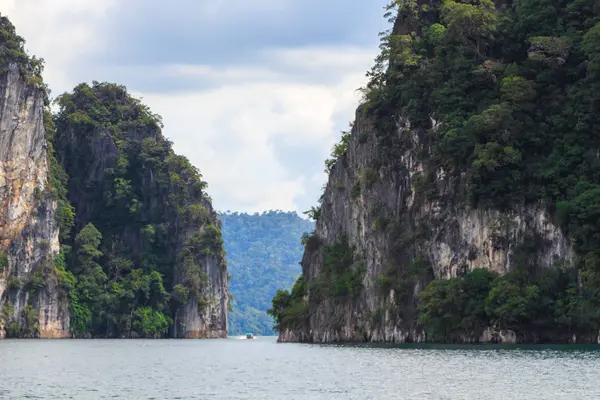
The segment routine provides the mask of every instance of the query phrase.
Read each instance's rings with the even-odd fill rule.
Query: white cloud
[[[338,74],[342,72],[349,73],[355,73],[357,66],[369,65],[374,56],[373,50],[354,46],[308,46],[297,48],[287,48],[271,49],[264,51],[264,54],[279,62],[281,66],[299,68],[307,72],[316,72],[321,73],[326,72]],[[366,69],[360,72],[364,74]]]
[[[176,151],[188,157],[203,172],[216,208],[251,212],[274,209],[303,211],[316,202],[325,179],[322,165],[339,133],[353,117],[358,98],[356,90],[365,80],[364,74],[371,64],[376,50],[344,46],[269,49],[260,54],[265,62],[251,65],[241,60],[235,65],[219,69],[202,65],[125,66],[116,64],[100,71],[87,62],[85,58],[105,53],[110,23],[106,17],[108,10],[121,0],[0,0],[0,7],[16,26],[20,35],[26,38],[28,51],[46,59],[45,79],[55,94],[69,90],[81,80],[102,80],[108,75],[118,83],[125,85],[164,119],[166,136],[173,140]],[[169,93],[155,93],[133,86],[128,80],[141,73],[155,81],[163,80],[162,88],[172,79],[189,79],[189,90]],[[309,168],[298,166],[297,160],[287,152],[285,158],[277,150],[277,144],[312,152],[316,163]],[[209,90],[193,83],[212,82]],[[212,11],[217,12],[223,4],[215,1]],[[275,4],[270,0],[262,0],[262,5]]]
[[[260,80],[266,75],[260,74],[256,81],[250,75],[245,83],[237,81],[203,92],[162,94],[136,93],[157,113],[162,115],[165,126],[165,134],[174,141],[175,151],[185,155],[200,168],[209,184],[209,191],[218,209],[231,209],[243,211],[256,211],[271,208],[302,211],[307,208],[308,204],[298,204],[297,197],[309,193],[313,194],[315,204],[320,189],[325,180],[323,163],[340,132],[353,116],[358,99],[355,90],[363,83],[365,66],[364,62],[354,64],[354,71],[339,76],[332,85]],[[300,146],[313,148],[318,162],[310,171],[295,170],[294,159],[279,160],[272,142],[275,138],[290,146]],[[330,57],[337,59],[339,54],[329,50]],[[336,115],[344,115],[345,120],[335,120]],[[209,73],[203,68],[198,68],[203,73]]]
[[[26,48],[32,54],[45,59],[46,64],[44,77],[54,93],[69,90],[73,84],[69,71],[75,64],[84,60],[86,56],[95,53],[100,53],[105,50],[106,36],[102,34],[102,24],[107,11],[116,4],[117,0],[0,0],[0,8],[16,27],[18,34],[26,39]]]

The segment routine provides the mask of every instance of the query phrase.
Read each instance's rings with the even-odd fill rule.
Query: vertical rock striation
[[[370,119],[360,107],[349,138],[347,151],[332,167],[322,200],[320,213],[313,236],[308,241],[302,261],[303,277],[307,285],[308,319],[305,324],[291,328],[283,326],[278,341],[336,342],[340,341],[404,342],[425,341],[425,334],[416,322],[415,296],[430,279],[445,279],[463,275],[476,268],[483,268],[503,274],[511,269],[516,250],[525,238],[535,237],[535,252],[538,265],[550,267],[558,258],[569,262],[574,258],[571,245],[560,229],[552,224],[542,204],[508,212],[475,208],[456,202],[453,190],[456,184],[439,169],[436,180],[437,200],[428,200],[415,186],[424,167],[417,156],[424,143],[425,133],[411,128],[407,121],[399,121],[392,144],[382,144]],[[359,288],[353,296],[345,292],[336,297],[327,266],[336,255],[329,249],[345,241],[347,249],[353,256],[353,262],[342,266],[356,276]],[[385,278],[391,273],[409,286],[405,287],[386,285]],[[499,336],[488,333],[483,337],[464,337],[462,341],[491,341]],[[422,268],[414,280],[401,275],[411,268]],[[329,287],[326,291],[320,286],[323,278]]]
[[[600,87],[600,20],[594,2],[584,1],[575,13],[572,5],[551,1],[554,12],[547,15],[545,5],[525,1],[391,0],[386,8],[392,27],[381,35],[381,53],[375,58],[351,132],[344,133],[326,164],[330,176],[319,206],[310,210],[317,221],[315,232],[304,241],[303,273],[290,292],[280,290],[273,299],[271,312],[279,326],[280,341],[475,342],[568,343],[598,343],[600,320],[600,213],[597,206],[600,195],[600,144],[596,94]]]
[[[6,330],[17,336],[26,336],[48,338],[69,337],[69,318],[66,299],[52,268],[55,256],[59,253],[59,231],[55,215],[57,203],[47,195],[49,171],[46,134],[44,126],[44,92],[25,82],[18,65],[10,64],[6,72],[0,75],[0,250],[8,256],[8,262],[0,272],[0,335],[4,335]]]
[[[58,160],[69,177],[68,197],[75,210],[75,232],[80,232],[88,224],[93,224],[102,235],[99,263],[106,274],[109,302],[114,317],[104,319],[94,314],[90,323],[92,336],[129,337],[166,335],[178,338],[226,338],[228,328],[227,312],[229,299],[228,278],[219,221],[210,199],[204,190],[206,185],[197,169],[184,157],[174,153],[171,143],[163,137],[159,119],[129,95],[124,87],[114,84],[94,82],[92,86],[85,84],[78,85],[72,94],[65,94],[59,101],[61,108],[56,118],[57,126],[55,146]],[[155,333],[154,317],[142,317],[142,313],[158,313],[172,319],[168,332]],[[143,291],[139,286],[148,279],[156,282]],[[93,298],[87,307],[106,307]],[[119,293],[129,293],[121,301]],[[80,275],[90,272],[78,271]]]
[[[223,258],[215,256],[205,256],[200,262],[202,266],[202,272],[207,275],[208,283],[200,294],[203,298],[202,302],[195,298],[191,299],[179,308],[176,313],[175,328],[174,337],[181,338],[226,338],[228,331],[228,319],[227,306],[229,299],[228,287],[227,284],[228,280]]]
[[[310,210],[317,222],[315,232],[304,240],[303,273],[290,292],[278,290],[269,312],[277,321],[281,341],[473,342],[584,343],[598,342],[600,295],[600,213],[597,206],[600,197],[599,130],[596,97],[600,73],[600,20],[594,3],[585,1],[575,13],[571,5],[552,1],[553,15],[546,14],[546,6],[529,2],[393,0],[386,6],[392,27],[382,34],[381,52],[376,58],[350,133],[344,133],[326,164],[330,176],[319,205]]]

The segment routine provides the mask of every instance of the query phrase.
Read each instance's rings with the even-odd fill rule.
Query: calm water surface
[[[8,340],[0,341],[0,399],[171,399],[266,400],[349,399],[353,400],[436,399],[510,400],[515,399],[600,399],[600,348],[591,346],[519,347],[482,346],[356,346],[277,344],[274,337],[265,337],[254,340],[231,338],[224,340],[62,340]]]

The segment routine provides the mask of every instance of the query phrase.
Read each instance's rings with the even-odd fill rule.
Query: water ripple
[[[600,353],[598,346],[454,346],[320,345],[276,344],[274,338],[261,338],[250,341],[233,339],[204,341],[186,340],[139,341],[127,340],[78,340],[48,341],[0,340],[0,399],[137,399],[292,400],[463,400],[600,399],[600,383],[598,368]]]

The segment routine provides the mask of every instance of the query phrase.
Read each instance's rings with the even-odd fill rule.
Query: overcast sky
[[[106,81],[124,84],[135,97],[139,97],[163,118],[165,135],[174,142],[175,151],[188,157],[203,173],[216,209],[252,212],[273,209],[304,211],[316,204],[326,177],[322,169],[331,148],[352,119],[359,98],[356,89],[361,86],[377,52],[378,32],[388,27],[382,15],[387,0],[18,0],[0,0],[0,12],[8,16],[26,40],[29,52],[46,60],[45,78],[54,96],[71,89],[79,82]]]

